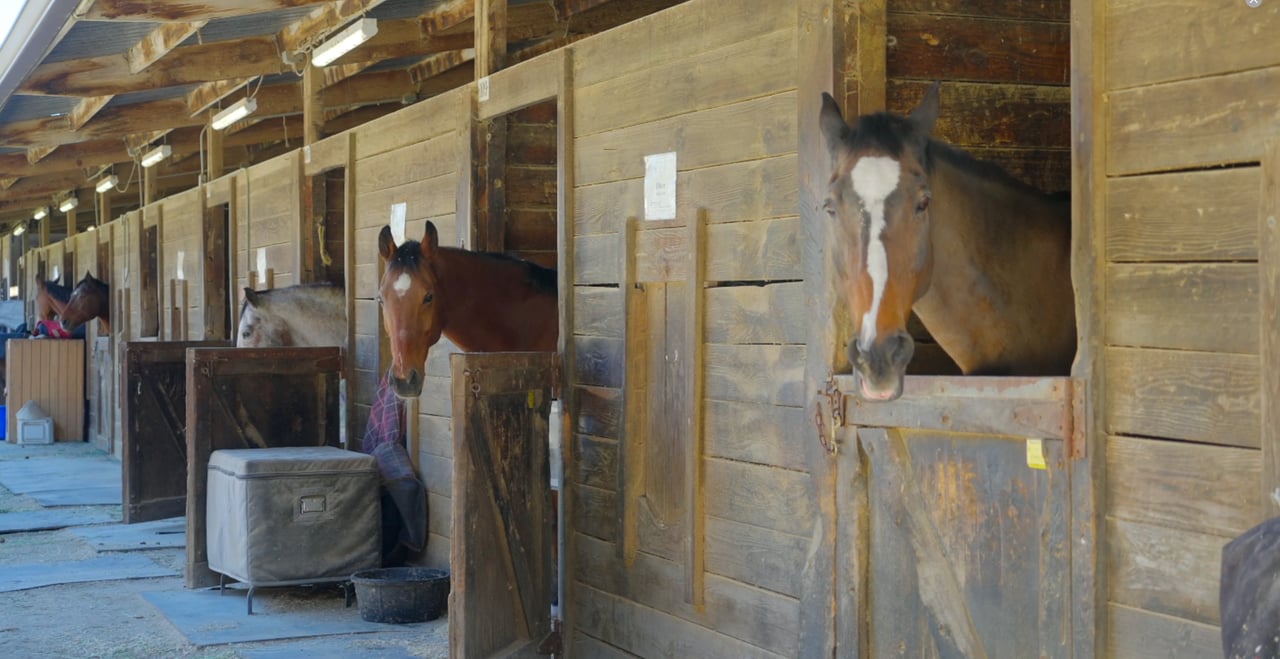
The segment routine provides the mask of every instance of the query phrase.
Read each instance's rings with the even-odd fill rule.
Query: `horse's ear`
[[[258,297],[256,291],[248,287],[243,288],[245,303],[256,307],[258,302]]]
[[[379,253],[384,260],[391,260],[396,247],[390,225],[385,225],[380,232],[378,241]]]
[[[847,140],[853,131],[844,120],[839,106],[833,97],[827,92],[822,93],[822,107],[820,113],[820,127],[827,144],[829,150],[833,157],[838,157],[847,147]]]
[[[424,235],[421,245],[422,252],[424,256],[428,257],[432,256],[438,247],[439,241],[438,232],[433,222],[427,220]]]
[[[926,92],[921,102],[911,113],[909,117],[911,123],[917,136],[922,140],[930,134],[937,119],[939,108],[939,98],[940,82],[935,81]]]

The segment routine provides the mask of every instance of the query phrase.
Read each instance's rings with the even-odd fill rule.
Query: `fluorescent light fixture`
[[[95,225],[91,225],[87,227],[86,231],[88,232],[92,232],[96,230],[96,226]]]
[[[48,215],[48,207],[40,207],[35,210],[33,215],[33,219],[38,220],[42,219]]]
[[[327,41],[313,50],[311,60],[313,65],[322,67],[326,66],[376,35],[378,30],[376,19],[368,18],[362,18],[349,26]]]
[[[172,154],[172,149],[170,145],[164,144],[151,151],[144,155],[141,161],[141,165],[145,168],[149,168],[157,164],[167,158]]]
[[[106,193],[118,185],[118,177],[113,174],[102,179],[96,184],[95,189],[97,193]]]
[[[26,224],[20,224],[13,230],[12,235],[17,236],[22,235],[26,230]]]
[[[19,294],[19,287],[15,285],[9,286],[9,299],[16,299]]]
[[[215,114],[211,122],[212,128],[216,130],[222,130],[228,127],[237,121],[246,117],[256,111],[257,107],[256,99],[252,98],[244,98]]]
[[[65,213],[75,209],[78,205],[78,200],[76,197],[72,196],[60,203],[58,207],[61,212]]]

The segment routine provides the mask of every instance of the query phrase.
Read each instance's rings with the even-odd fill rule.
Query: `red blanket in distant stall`
[[[60,338],[71,338],[72,334],[62,327],[57,321],[47,320],[42,320],[37,322],[33,336],[39,337]]]

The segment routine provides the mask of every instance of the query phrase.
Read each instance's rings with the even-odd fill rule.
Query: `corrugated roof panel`
[[[23,94],[13,94],[0,112],[0,123],[4,123],[64,115],[70,112],[80,99],[72,97],[27,95]]]
[[[160,23],[123,21],[101,21],[81,20],[76,22],[44,61],[53,62],[123,53],[160,25]]]

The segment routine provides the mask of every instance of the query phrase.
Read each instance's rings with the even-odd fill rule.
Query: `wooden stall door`
[[[451,546],[450,643],[454,657],[536,657],[538,646],[551,632],[550,608],[554,591],[552,568],[553,518],[549,486],[548,415],[557,364],[555,353],[474,353],[451,355],[454,455],[452,518],[461,522],[454,525]]]
[[[123,472],[123,518],[125,523],[135,523],[184,515],[187,489],[186,396],[186,352],[187,348],[227,346],[227,342],[169,342],[131,341],[124,344],[124,389],[122,454]],[[101,368],[110,366],[107,349],[95,348],[95,363]]]
[[[858,443],[841,450],[856,452],[855,485],[836,500],[841,535],[853,545],[839,554],[842,570],[836,592],[856,591],[861,595],[841,603],[837,625],[861,624],[856,633],[841,633],[842,638],[857,638],[856,656],[1027,657],[1067,657],[1072,655],[1072,598],[1070,456],[1076,422],[1072,380],[1065,378],[985,378],[931,377],[909,379],[904,397],[891,403],[865,403],[850,395],[845,403]]]
[[[190,348],[186,358],[187,489],[186,518],[186,587],[199,588],[218,584],[218,575],[208,568],[206,533],[207,465],[213,450],[303,446],[340,446],[339,390],[343,361],[342,349],[335,347],[309,347],[305,348]]]

